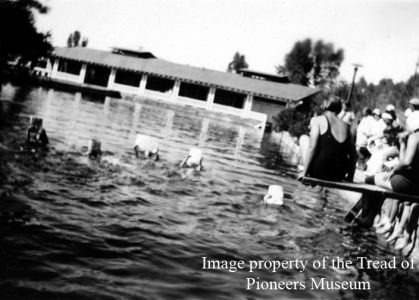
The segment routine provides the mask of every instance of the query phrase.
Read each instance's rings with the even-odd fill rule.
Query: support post
[[[207,100],[206,109],[208,110],[212,110],[214,100],[215,96],[215,91],[216,91],[215,87],[210,87],[209,92],[208,90]]]
[[[244,105],[243,110],[243,118],[248,118],[251,110],[253,99],[253,95],[251,94],[247,94]]]
[[[113,89],[115,80],[116,70],[115,68],[112,68],[109,76],[108,81],[107,88],[109,89]]]
[[[178,97],[180,88],[181,81],[180,80],[176,80],[174,84],[171,96],[171,101],[176,101]]]
[[[146,87],[148,76],[148,75],[144,73],[142,76],[140,83],[139,89],[138,90],[138,94],[140,95],[144,95]]]
[[[79,76],[78,81],[79,84],[83,84],[84,82],[86,73],[87,65],[86,63],[83,63],[81,69]]]
[[[53,63],[52,70],[50,77],[52,78],[56,78],[56,77],[58,70],[59,59],[57,58],[55,58]]]

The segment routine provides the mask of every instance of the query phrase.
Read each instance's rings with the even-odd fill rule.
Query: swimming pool
[[[370,280],[371,291],[298,289],[290,290],[246,290],[246,280],[250,274],[242,270],[202,270],[202,257],[224,260],[272,260],[289,261],[337,256],[348,258],[364,255],[371,258],[397,256],[374,232],[356,230],[342,222],[347,203],[331,191],[322,191],[303,186],[296,180],[296,169],[289,152],[283,151],[282,161],[278,154],[278,148],[269,135],[262,136],[258,130],[221,119],[209,117],[188,107],[173,108],[157,103],[106,98],[101,100],[80,95],[39,88],[20,88],[8,85],[3,88],[2,98],[12,101],[2,101],[1,116],[1,191],[12,191],[1,200],[0,229],[0,299],[287,299],[294,298],[391,299],[399,295],[405,299],[416,299],[418,272],[380,270],[340,272],[331,269],[317,270],[309,266],[304,271],[281,269],[274,273],[267,270],[255,270],[250,276],[269,281],[305,281],[311,278],[325,277],[329,280]],[[33,113],[42,117],[52,148],[46,156],[37,158],[18,151],[25,136],[29,118]],[[158,162],[135,159],[133,145],[137,132],[159,139],[161,158]],[[204,172],[190,175],[178,169],[178,165],[192,147],[202,148],[204,155]],[[262,199],[271,183],[283,186],[286,203],[281,207],[264,205]],[[101,163],[89,162],[86,157],[86,147],[91,137],[101,140],[104,157]]]

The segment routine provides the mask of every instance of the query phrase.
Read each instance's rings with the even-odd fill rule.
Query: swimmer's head
[[[38,117],[31,116],[30,119],[30,127],[34,127],[38,129],[42,127],[43,123],[43,122],[42,118],[38,118]]]
[[[336,96],[330,96],[328,99],[323,102],[323,110],[325,111],[329,111],[333,112],[337,114],[341,112],[342,108],[342,102],[340,98]]]
[[[372,112],[370,108],[368,107],[364,107],[362,111],[362,115],[365,116],[373,115],[372,114]]]

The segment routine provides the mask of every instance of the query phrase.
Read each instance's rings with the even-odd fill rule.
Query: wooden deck
[[[365,194],[366,193],[378,195],[384,198],[389,198],[407,201],[415,203],[419,203],[419,195],[413,195],[397,193],[387,189],[373,185],[362,183],[337,182],[332,181],[328,181],[310,177],[303,177],[302,182],[303,184],[318,185],[330,188],[333,188],[350,191],[357,192]]]

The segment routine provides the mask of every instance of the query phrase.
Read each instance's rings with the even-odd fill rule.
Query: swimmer
[[[134,149],[136,157],[137,158],[139,158],[139,154],[143,151],[145,158],[150,158],[154,157],[154,160],[157,161],[159,160],[159,145],[157,140],[156,139],[146,135],[140,134],[136,135],[136,140],[134,145]]]
[[[91,139],[89,142],[88,149],[88,155],[89,159],[100,159],[102,155],[101,146],[101,142],[95,139]]]
[[[282,186],[276,185],[270,185],[268,190],[268,194],[264,196],[264,198],[263,199],[265,204],[272,204],[279,205],[283,205],[284,203],[283,199],[284,195]]]
[[[27,132],[27,146],[29,150],[35,150],[38,148],[46,148],[46,147],[49,142],[45,129],[42,126],[43,122],[41,118],[34,117],[32,116],[30,120],[30,125]]]
[[[202,168],[203,157],[202,154],[202,150],[197,148],[194,148],[190,150],[188,156],[181,162],[180,167],[194,168],[196,171],[200,171]]]

